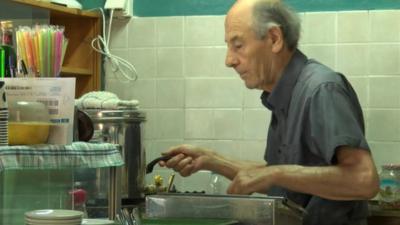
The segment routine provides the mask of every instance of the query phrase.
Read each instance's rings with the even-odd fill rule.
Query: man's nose
[[[233,55],[228,52],[227,53],[225,61],[225,65],[228,67],[235,67],[238,63],[238,62],[237,58],[233,56]]]

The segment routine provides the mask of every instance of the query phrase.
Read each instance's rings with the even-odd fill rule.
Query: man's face
[[[265,90],[267,86],[271,84],[272,80],[270,73],[271,73],[271,44],[268,44],[267,37],[262,40],[258,39],[251,26],[251,20],[249,16],[228,15],[225,22],[225,40],[227,44],[227,52],[225,64],[229,67],[234,68],[244,82],[247,88],[251,89],[255,88]]]

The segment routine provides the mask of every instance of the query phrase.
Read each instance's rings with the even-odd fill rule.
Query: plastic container
[[[48,110],[46,106],[42,103],[38,102],[33,102],[20,101],[16,102],[9,102],[9,120],[8,125],[9,145],[24,145],[43,144],[47,143],[51,123]]]
[[[381,207],[385,209],[395,209],[400,210],[400,164],[390,164],[386,165],[383,165],[381,173],[379,175],[380,179],[380,183],[379,202]]]

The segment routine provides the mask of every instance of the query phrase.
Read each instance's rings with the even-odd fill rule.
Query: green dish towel
[[[70,145],[43,145],[21,146],[0,146],[0,171],[30,169],[57,169],[80,168],[96,168],[122,166],[124,163],[120,154],[118,145],[107,143],[99,143],[75,142]]]

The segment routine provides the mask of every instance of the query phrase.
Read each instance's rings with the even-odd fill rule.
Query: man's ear
[[[283,50],[284,46],[284,42],[283,35],[281,28],[277,26],[272,26],[268,31],[268,38],[271,40],[272,44],[272,49],[271,49],[273,53],[278,53]]]

